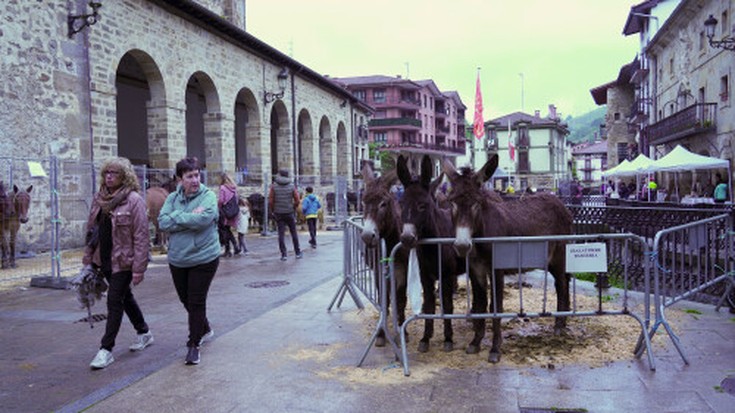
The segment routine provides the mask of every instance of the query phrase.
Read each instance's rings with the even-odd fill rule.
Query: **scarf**
[[[114,192],[110,193],[108,188],[104,184],[98,193],[97,202],[101,209],[105,214],[109,214],[113,210],[124,200],[126,200],[131,191],[131,188],[124,186],[122,186]]]

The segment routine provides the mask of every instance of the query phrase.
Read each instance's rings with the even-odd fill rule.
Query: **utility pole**
[[[525,111],[524,110],[524,74],[521,72],[519,75],[521,79],[521,112]]]

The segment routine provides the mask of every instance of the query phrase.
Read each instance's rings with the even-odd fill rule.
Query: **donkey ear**
[[[17,185],[14,184],[13,187],[13,191],[14,193],[18,193],[19,191],[19,187],[18,189]]]
[[[398,178],[396,172],[396,170],[392,170],[384,174],[379,178],[381,183],[386,189],[390,189]]]
[[[443,172],[439,174],[439,175],[436,179],[431,182],[429,189],[431,191],[429,191],[432,197],[435,198],[437,189],[438,189],[444,179],[444,172]]]
[[[477,179],[482,183],[490,179],[496,170],[498,166],[498,155],[496,154],[490,158],[480,170],[477,175]]]
[[[407,159],[403,155],[399,155],[397,162],[397,168],[396,166],[397,175],[399,179],[404,186],[408,185],[411,181],[411,174],[407,166]]]
[[[370,183],[374,180],[374,174],[371,167],[369,162],[365,162],[364,164],[361,172],[363,180],[365,184],[366,185]]]
[[[455,180],[458,174],[458,173],[455,167],[448,159],[444,159],[442,163],[442,169],[443,173],[447,176],[450,181]]]
[[[424,155],[422,159],[421,166],[421,184],[426,187],[429,187],[431,183],[431,179],[433,175],[434,170],[433,163],[428,155]]]
[[[26,190],[27,193],[30,193],[32,191],[33,187],[33,185],[30,185]]]

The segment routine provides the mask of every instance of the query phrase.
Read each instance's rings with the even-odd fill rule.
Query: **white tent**
[[[650,172],[650,166],[655,162],[643,154],[639,154],[633,161],[624,161],[616,167],[610,170],[605,173],[606,176],[634,176],[644,174]]]
[[[689,171],[699,169],[727,169],[729,166],[729,161],[722,159],[714,158],[701,155],[690,152],[678,144],[673,150],[663,157],[653,162],[652,167],[652,171]]]
[[[608,177],[617,176],[617,171],[631,162],[624,158],[623,162],[620,163],[614,167],[607,170],[603,172],[603,175]]]

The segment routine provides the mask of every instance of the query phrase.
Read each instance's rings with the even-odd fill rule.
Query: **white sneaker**
[[[90,364],[91,369],[102,369],[110,365],[114,361],[114,357],[113,357],[111,352],[105,349],[100,349]]]
[[[140,351],[142,350],[155,341],[152,334],[149,330],[149,332],[142,334],[138,334],[134,343],[129,346],[130,351]]]
[[[204,344],[206,342],[211,340],[214,335],[213,329],[210,329],[205,335],[201,337],[199,344],[200,346]]]

